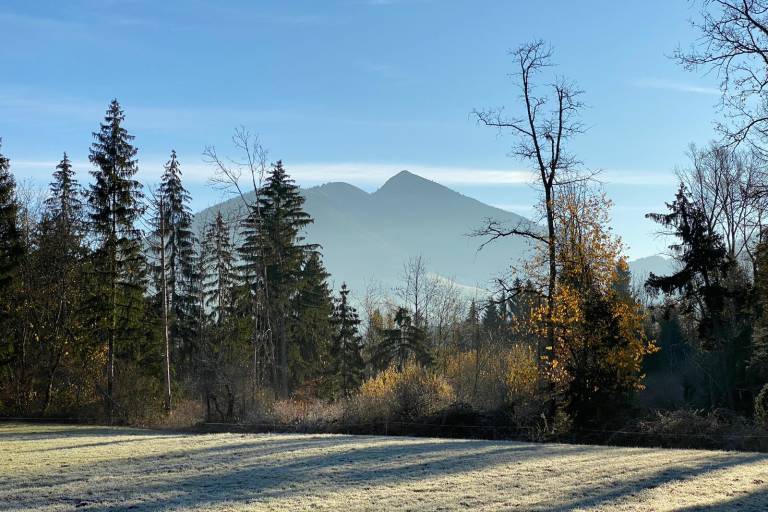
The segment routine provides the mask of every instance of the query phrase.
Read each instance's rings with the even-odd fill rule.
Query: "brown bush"
[[[430,416],[450,406],[456,399],[452,386],[443,376],[437,375],[416,364],[408,364],[401,372],[391,367],[363,383],[358,393],[345,402],[346,408],[345,421],[358,424],[362,423],[392,420],[410,421]]]
[[[531,347],[524,345],[516,345],[508,349],[482,352],[478,362],[477,352],[462,352],[447,358],[446,377],[456,391],[458,401],[471,405],[475,409],[481,411],[497,410],[507,404],[522,404],[534,400],[538,375],[534,351]]]

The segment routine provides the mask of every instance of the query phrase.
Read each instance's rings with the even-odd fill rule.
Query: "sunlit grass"
[[[0,510],[143,510],[506,510],[768,510],[768,455],[709,451],[642,449],[484,441],[320,435],[165,434],[146,430],[94,427],[0,424]]]

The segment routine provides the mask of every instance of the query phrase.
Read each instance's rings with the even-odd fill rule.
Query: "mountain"
[[[642,286],[651,273],[659,276],[668,275],[677,270],[677,266],[674,260],[657,255],[637,259],[630,262],[630,267],[632,274],[633,286]]]
[[[307,241],[321,244],[324,261],[337,288],[344,280],[358,296],[365,292],[366,284],[374,281],[389,289],[398,283],[405,262],[411,257],[422,256],[429,271],[469,288],[488,288],[494,278],[508,270],[511,264],[530,253],[529,242],[519,237],[509,237],[498,240],[478,251],[482,240],[468,235],[490,218],[512,225],[535,226],[533,222],[516,214],[487,205],[444,186],[404,170],[391,178],[372,194],[346,183],[335,182],[301,190],[306,200],[305,208],[315,221],[307,230]],[[225,218],[238,219],[243,213],[242,200],[238,197],[204,210],[195,216],[198,229],[213,219],[217,210],[221,210]]]

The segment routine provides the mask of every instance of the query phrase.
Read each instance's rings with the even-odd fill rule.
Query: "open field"
[[[324,510],[768,510],[768,454],[623,448],[527,443],[362,436],[217,434],[203,435],[171,434],[136,429],[25,424],[0,424],[0,511],[20,510]]]

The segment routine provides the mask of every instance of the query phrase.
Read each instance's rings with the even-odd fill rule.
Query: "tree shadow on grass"
[[[498,466],[527,468],[526,463],[546,464],[584,476],[614,456],[634,457],[623,467],[634,471],[615,485],[601,489],[586,482],[563,493],[553,488],[552,497],[529,505],[531,510],[570,510],[578,508],[607,507],[639,492],[675,481],[692,478],[717,470],[768,459],[762,454],[719,454],[714,457],[704,452],[685,452],[674,465],[658,466],[665,452],[652,449],[626,451],[617,448],[570,445],[542,445],[522,443],[362,436],[242,435],[239,439],[228,438],[226,443],[178,449],[178,444],[171,443],[168,453],[124,458],[92,464],[79,473],[75,471],[41,475],[37,482],[0,482],[0,496],[17,496],[19,508],[36,509],[54,502],[84,505],[81,510],[166,510],[190,507],[205,509],[219,505],[238,506],[269,505],[273,500],[309,498],[319,500],[338,491],[353,490],[365,498],[369,488],[380,486],[401,486],[407,503],[409,496],[416,497],[413,486],[432,478],[493,469]],[[487,493],[502,493],[504,498],[517,499],[529,492],[523,486],[499,491],[492,480],[487,482]],[[79,485],[84,490],[90,488],[92,495],[72,496],[72,488]],[[143,431],[146,441],[152,442],[157,433]],[[740,500],[750,504],[761,497],[756,494]],[[117,478],[105,482],[93,477],[109,475]],[[430,503],[428,509],[456,503]],[[0,499],[0,510],[10,510],[3,506]]]
[[[491,444],[481,441],[443,442],[375,446],[336,453],[296,457],[271,467],[234,468],[211,475],[198,475],[135,490],[157,496],[182,489],[182,495],[165,501],[161,500],[151,503],[145,510],[164,510],[178,505],[178,500],[202,508],[224,502],[248,504],[265,503],[271,500],[301,496],[308,491],[316,496],[318,492],[356,488],[363,492],[365,487],[414,483],[435,475],[444,476],[486,469],[496,465],[512,463],[522,464],[533,458],[539,463],[549,458],[555,464],[561,457],[588,456],[574,464],[574,472],[591,467],[611,457],[612,448],[511,444]],[[584,496],[561,496],[554,500],[531,504],[534,509],[562,511],[595,507],[602,508],[643,491],[676,481],[693,478],[714,471],[765,460],[765,455],[758,454],[727,456],[715,462],[703,454],[685,462],[683,466],[659,467],[651,460],[646,468],[647,474],[630,476],[624,483],[607,488],[583,487]],[[320,478],[333,488],[307,488],[307,483]],[[637,454],[658,454],[653,450],[646,450]],[[642,467],[642,458],[638,456],[637,465]],[[757,495],[746,501],[756,501]]]

